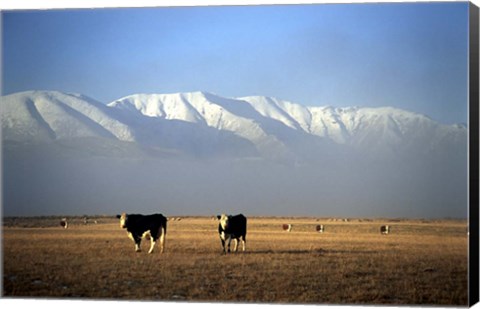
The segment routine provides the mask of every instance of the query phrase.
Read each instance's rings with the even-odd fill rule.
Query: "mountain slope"
[[[133,141],[134,137],[129,127],[112,117],[108,108],[102,104],[84,96],[57,92],[49,92],[29,91],[2,97],[2,112],[1,116],[3,135],[4,139],[22,141],[41,141],[82,137],[97,137],[127,141]]]
[[[460,125],[442,125],[423,115],[389,107],[373,108],[360,108],[354,107],[344,108],[322,107],[305,107],[292,103],[264,97],[247,97],[242,100],[248,101],[260,114],[279,120],[287,126],[317,136],[331,140],[338,144],[347,145],[366,154],[376,154],[377,156],[394,155],[400,152],[421,153],[425,154],[431,151],[445,150],[445,141],[450,139],[451,147],[462,147],[466,145],[467,129]]]
[[[268,157],[274,157],[288,155],[290,151],[278,137],[274,134],[268,133],[259,121],[257,113],[246,104],[233,99],[222,98],[217,96],[200,92],[192,93],[162,95],[134,95],[126,97],[108,104],[109,107],[119,109],[123,111],[135,111],[145,116],[158,119],[169,120],[177,120],[195,124],[198,129],[212,128],[220,132],[229,132],[238,137],[248,141],[255,145],[257,151],[261,154]]]

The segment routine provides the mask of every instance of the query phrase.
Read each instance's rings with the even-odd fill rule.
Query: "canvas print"
[[[470,12],[476,8],[467,2],[372,3],[116,8],[2,11],[2,94],[1,98],[2,158],[2,298],[235,303],[465,306],[469,305],[469,58]]]

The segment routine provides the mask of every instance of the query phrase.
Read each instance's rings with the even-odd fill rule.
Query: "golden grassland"
[[[142,242],[142,252],[136,253],[132,242],[113,217],[101,217],[96,224],[84,225],[81,219],[71,220],[68,229],[61,228],[56,218],[4,218],[2,233],[3,253],[3,296],[25,298],[57,298],[215,302],[323,304],[404,304],[467,305],[468,291],[468,271],[466,221],[370,220],[333,221],[328,219],[257,217],[248,218],[247,251],[223,256],[217,230],[218,222],[208,217],[184,217],[180,220],[168,221],[165,253],[161,254],[158,245],[152,254],[148,254],[149,240]],[[381,235],[378,228],[383,224],[391,224],[391,235]],[[325,224],[325,232],[321,234],[314,231],[317,224]],[[284,223],[293,224],[292,232],[286,232],[281,229]]]

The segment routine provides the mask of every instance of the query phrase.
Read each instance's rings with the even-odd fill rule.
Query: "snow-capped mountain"
[[[197,128],[208,127],[221,132],[229,132],[252,143],[262,156],[300,157],[321,155],[327,152],[336,153],[340,147],[346,151],[358,151],[362,154],[375,157],[426,154],[433,152],[443,152],[450,148],[465,147],[467,132],[466,127],[459,125],[442,125],[423,115],[389,107],[379,108],[357,108],[309,107],[268,97],[248,97],[235,99],[225,98],[207,93],[198,92],[163,95],[132,95],[110,103],[109,107],[120,109],[126,114],[133,113],[161,120],[177,120],[194,124]]]
[[[200,155],[229,154],[239,156],[260,156],[265,158],[298,159],[310,158],[327,154],[336,154],[340,151],[358,151],[363,155],[378,157],[411,154],[416,155],[421,154],[426,155],[466,146],[467,130],[464,126],[440,124],[423,115],[389,107],[379,108],[357,108],[309,107],[268,97],[226,98],[202,92],[167,94],[138,94],[125,97],[105,105],[82,95],[53,92],[32,91],[2,96],[2,119],[3,141],[50,141],[83,138],[100,138],[178,150],[195,156]]]

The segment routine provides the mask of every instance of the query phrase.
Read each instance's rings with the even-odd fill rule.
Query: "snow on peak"
[[[127,140],[133,139],[129,128],[111,117],[106,106],[90,98],[80,95],[63,93],[55,91],[28,91],[13,94],[2,97],[2,126],[5,138],[16,140],[50,140],[80,137],[100,137]]]
[[[121,109],[132,112],[138,112],[145,116],[158,118],[183,120],[189,122],[197,123],[198,122],[202,122],[202,118],[190,104],[186,98],[186,94],[178,93],[173,94],[137,94],[128,96],[108,104],[108,106]]]
[[[263,116],[269,118],[274,119],[293,129],[308,131],[309,114],[306,108],[299,105],[269,97],[261,96],[252,96],[250,97],[244,97],[239,99],[247,102],[259,113]]]
[[[368,152],[396,151],[403,148],[422,148],[435,149],[436,145],[453,138],[463,142],[467,129],[463,126],[444,126],[423,115],[390,107],[334,107],[330,106],[310,107],[266,96],[255,96],[236,98],[227,98],[208,92],[195,92],[164,94],[136,94],[124,97],[105,105],[80,94],[70,94],[52,91],[29,91],[2,97],[2,126],[5,138],[16,140],[51,140],[76,137],[102,137],[134,142],[143,142],[161,137],[168,140],[171,145],[197,144],[208,139],[222,139],[230,136],[237,138],[237,142],[253,145],[260,154],[267,156],[279,154],[287,156],[299,151],[299,145],[303,143],[317,144],[320,140],[356,148]],[[315,146],[309,146],[304,149],[310,149]]]

